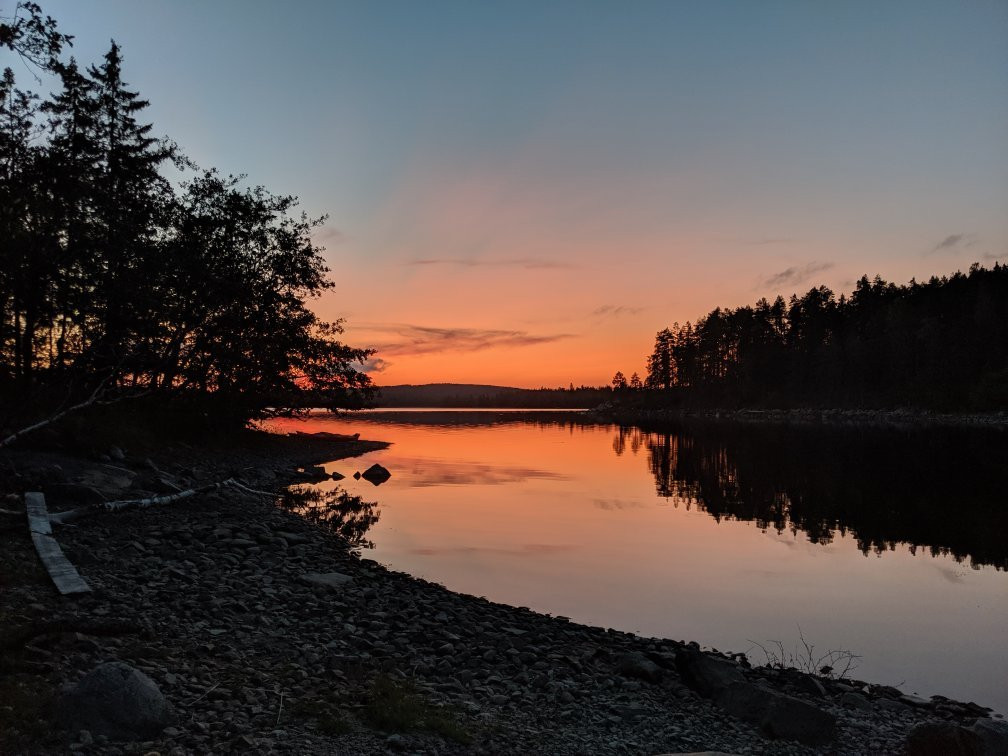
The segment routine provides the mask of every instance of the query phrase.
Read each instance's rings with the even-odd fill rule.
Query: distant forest
[[[149,103],[125,82],[123,53],[114,41],[101,61],[85,68],[61,54],[73,42],[35,3],[18,3],[12,17],[0,18],[0,50],[21,61],[33,81],[50,80],[58,89],[46,98],[19,87],[9,66],[0,77],[0,393],[6,413],[32,416],[82,402],[150,396],[146,403],[192,406],[243,421],[251,416],[296,412],[311,406],[358,407],[371,381],[358,370],[371,351],[347,347],[338,340],[342,324],[319,321],[305,302],[333,286],[320,250],[312,241],[313,230],[324,221],[295,212],[297,201],[196,166],[168,138],[157,138],[142,116]],[[23,422],[9,416],[0,422]]]
[[[612,398],[612,387],[582,387],[525,389],[490,385],[442,383],[438,384],[386,386],[378,388],[373,404],[379,407],[426,407],[476,408],[582,409],[595,407]]]
[[[969,272],[902,285],[862,276],[851,295],[838,298],[825,285],[810,289],[806,294],[737,308],[717,308],[694,322],[678,323],[658,332],[642,390],[634,392],[618,373],[615,382],[624,401],[663,406],[705,407],[833,407],[880,408],[911,407],[941,410],[1008,410],[1008,267],[996,263],[991,270],[974,263]]]

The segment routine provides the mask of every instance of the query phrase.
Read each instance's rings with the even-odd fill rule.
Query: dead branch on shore
[[[110,377],[110,376],[102,380],[89,397],[83,401],[34,424],[28,426],[17,431],[0,441],[0,448],[8,446],[22,436],[51,424],[59,420],[69,414],[92,405],[96,403]]]
[[[170,504],[200,494],[208,493],[226,487],[232,487],[250,494],[275,498],[278,494],[249,488],[233,478],[187,489],[173,494],[135,499],[119,500],[81,507],[48,515],[49,523],[64,525],[90,515],[107,512],[115,512],[136,508],[141,509],[163,504]]]

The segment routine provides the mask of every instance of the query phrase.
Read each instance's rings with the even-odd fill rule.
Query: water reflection
[[[351,549],[373,548],[373,543],[365,538],[366,532],[379,521],[380,513],[376,502],[369,502],[338,487],[326,490],[313,486],[300,485],[291,487],[280,497],[279,504],[282,508],[296,513],[346,542]]]
[[[1004,434],[941,430],[916,431],[742,426],[700,425],[658,431],[619,427],[615,432],[612,445],[616,454],[645,447],[657,494],[677,505],[694,506],[718,520],[729,519],[753,522],[763,530],[802,532],[814,543],[827,545],[838,535],[852,534],[863,553],[881,554],[904,542],[913,554],[920,547],[935,555],[950,555],[973,566],[989,565],[1008,570],[1008,546],[1003,536],[1008,530],[1008,447]]]

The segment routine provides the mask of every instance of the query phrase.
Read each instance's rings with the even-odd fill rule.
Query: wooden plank
[[[50,575],[58,591],[64,595],[82,593],[92,591],[90,587],[66,557],[59,545],[52,536],[33,532],[32,538],[40,559]]]
[[[58,591],[63,595],[91,592],[91,588],[83,579],[66,557],[58,543],[51,535],[51,526],[43,494],[39,492],[27,492],[25,496],[26,510],[32,539],[41,562],[45,567]]]
[[[52,531],[46,505],[43,494],[39,492],[27,492],[24,496],[27,515],[31,532],[49,535]]]

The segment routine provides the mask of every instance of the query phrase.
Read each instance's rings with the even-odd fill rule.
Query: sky
[[[607,384],[616,370],[643,375],[657,330],[710,312],[827,285],[840,295],[865,273],[902,283],[1008,258],[1008,0],[781,2],[408,1],[310,2],[103,0],[49,0],[40,4],[75,40],[72,52],[81,63],[97,63],[113,38],[123,48],[125,80],[151,102],[147,118],[196,162],[300,198],[302,210],[329,218],[317,233],[337,286],[311,305],[325,319],[345,318],[347,343],[379,349],[368,367],[377,384],[467,382],[530,387]],[[14,63],[21,84],[31,75]]]

